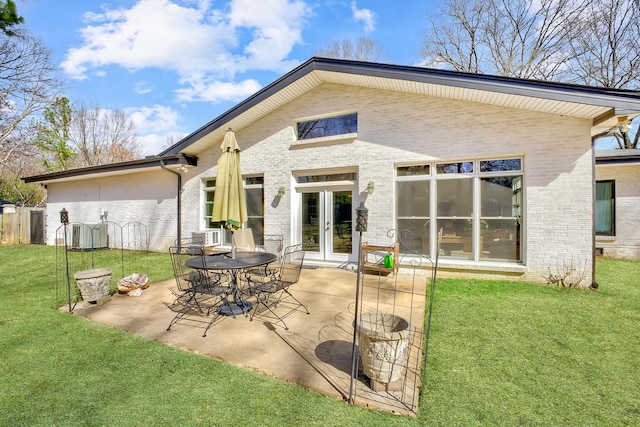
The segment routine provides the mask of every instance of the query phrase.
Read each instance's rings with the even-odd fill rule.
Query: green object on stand
[[[388,253],[384,258],[384,264],[385,268],[393,268],[394,266],[394,262],[393,255],[390,253]]]

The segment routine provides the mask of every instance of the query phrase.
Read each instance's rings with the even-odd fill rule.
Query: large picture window
[[[596,229],[595,230],[597,235],[611,236],[615,235],[615,181],[611,180],[607,180],[605,181],[596,181],[595,217]]]
[[[522,189],[523,171],[521,158],[487,160],[470,160],[453,162],[400,166],[396,168],[396,209],[397,227],[408,240],[405,246],[411,251],[430,255],[436,244],[433,238],[440,229],[443,234],[439,255],[449,258],[474,260],[521,261],[520,250],[523,193]]]

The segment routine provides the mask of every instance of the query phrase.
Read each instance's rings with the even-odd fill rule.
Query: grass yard
[[[65,304],[64,289],[56,288],[56,249],[39,246],[2,246],[0,256],[0,425],[56,426],[93,425],[152,426],[200,425],[329,426],[460,425],[623,426],[640,425],[640,284],[637,279],[640,262],[598,259],[599,291],[575,290],[508,282],[457,280],[439,280],[436,290],[424,396],[416,419],[363,409],[257,373],[131,335],[57,310],[55,306]],[[127,272],[146,271],[154,282],[172,275],[167,254],[153,254],[127,263]]]
[[[419,418],[426,424],[472,426],[476,425],[607,426],[640,425],[640,262],[598,259],[597,266],[598,291],[568,289],[507,282],[446,280],[437,281],[426,387]]]

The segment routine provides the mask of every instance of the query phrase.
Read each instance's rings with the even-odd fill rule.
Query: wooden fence
[[[0,219],[0,243],[9,245],[22,244],[45,244],[45,207],[24,207],[20,206],[4,205]]]

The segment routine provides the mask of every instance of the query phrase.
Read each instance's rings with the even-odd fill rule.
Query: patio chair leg
[[[307,315],[311,314],[306,305],[301,302],[286,289],[284,289],[284,292],[290,297],[294,300],[301,306],[305,309]]]
[[[216,312],[212,319],[208,324],[205,329],[203,334],[202,337],[206,337],[207,333],[207,332],[220,315],[218,311],[216,309]]]
[[[184,304],[182,309],[177,313],[171,321],[166,330],[170,331],[171,327],[179,320],[183,318],[186,314],[189,308],[188,303],[195,297],[191,296],[188,301]]]
[[[289,330],[288,326],[284,320],[273,311],[271,307],[267,304],[268,300],[268,298],[263,300],[259,299],[256,303],[256,306],[253,311],[250,318],[250,321],[252,321],[254,316],[258,310],[258,306],[261,305],[265,307],[272,315],[275,319],[283,324],[285,330]],[[274,305],[274,308],[277,304],[277,301]]]
[[[198,300],[195,292],[187,292],[182,295],[177,297],[174,305],[181,302],[179,302],[181,298],[186,298],[188,295],[188,299],[183,303],[181,303],[183,307],[176,315],[172,320],[167,328],[167,331],[170,331],[171,327],[181,319],[185,317],[186,313],[189,311],[190,305],[195,304],[197,311],[202,314],[204,312]]]

